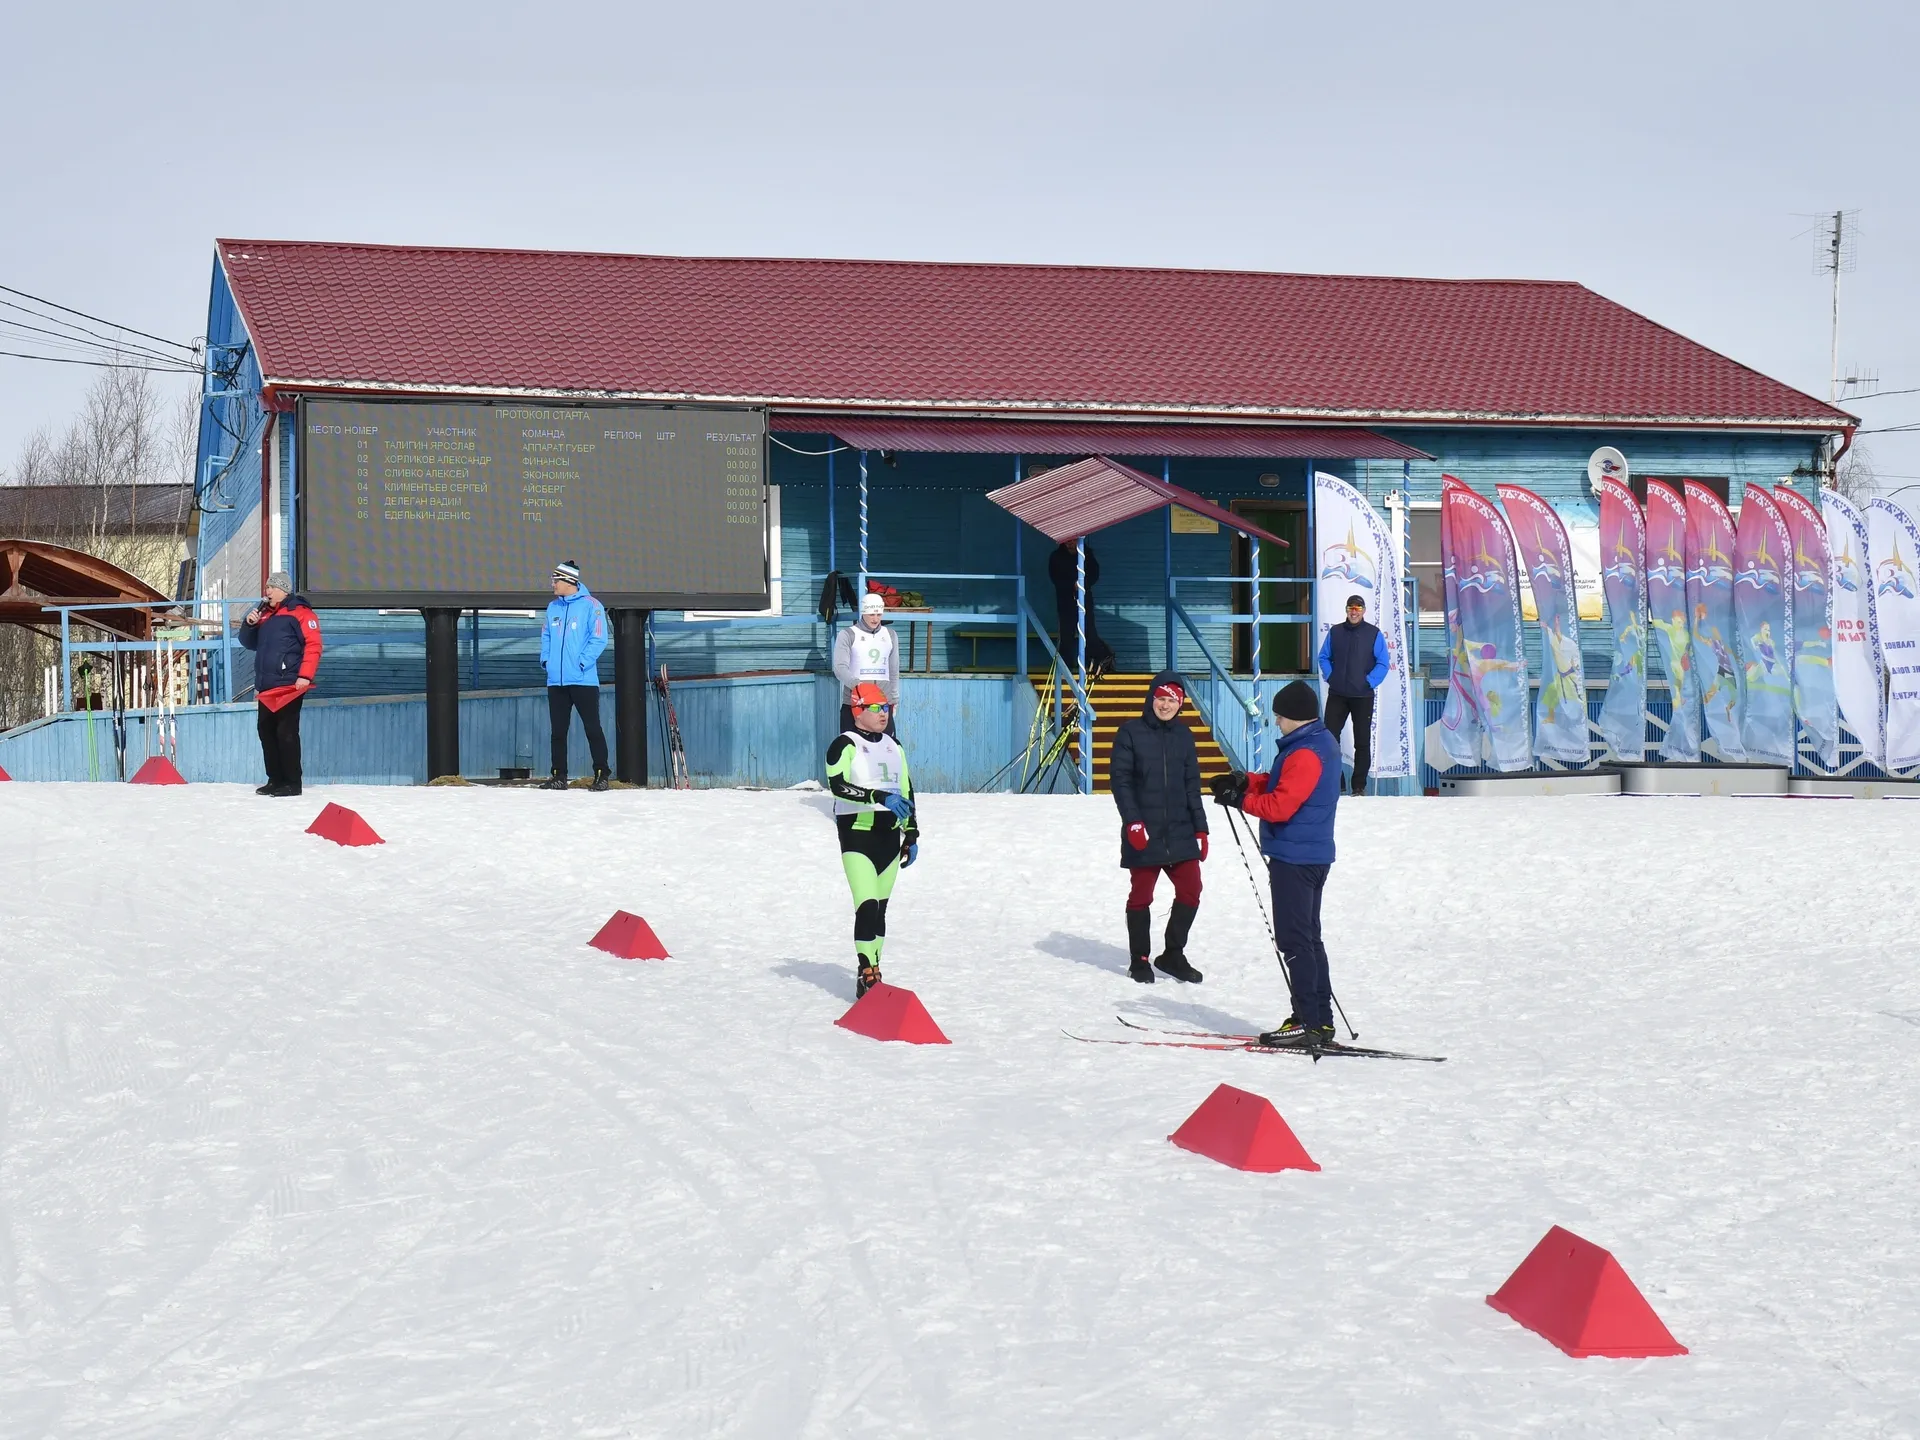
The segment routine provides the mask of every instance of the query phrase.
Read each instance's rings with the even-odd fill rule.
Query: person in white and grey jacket
[[[833,671],[843,690],[839,724],[842,732],[853,729],[853,713],[849,698],[855,686],[865,683],[878,685],[887,697],[890,706],[885,734],[895,735],[894,719],[899,703],[899,673],[896,636],[884,623],[886,603],[879,594],[870,592],[862,598],[859,617],[836,637],[833,656]]]

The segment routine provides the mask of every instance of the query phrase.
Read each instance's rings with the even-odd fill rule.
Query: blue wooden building
[[[498,397],[763,407],[770,417],[770,608],[756,615],[654,614],[650,644],[672,673],[695,783],[782,785],[812,777],[836,701],[819,598],[828,572],[876,579],[923,602],[893,617],[907,675],[900,722],[913,734],[916,772],[937,789],[1009,783],[1002,769],[1034,734],[1056,611],[1047,540],[987,498],[996,488],[1088,455],[1112,456],[1292,543],[1259,547],[1261,625],[1251,624],[1253,547],[1231,527],[1180,506],[1137,517],[1090,537],[1101,570],[1091,606],[1123,675],[1176,666],[1215,685],[1199,697],[1228,761],[1257,759],[1225,695],[1308,672],[1311,473],[1344,477],[1393,518],[1417,581],[1421,668],[1444,685],[1437,515],[1443,472],[1490,495],[1498,481],[1525,483],[1563,511],[1577,543],[1598,524],[1586,458],[1603,444],[1623,451],[1635,474],[1706,479],[1736,506],[1748,481],[1814,488],[1855,420],[1570,282],[1436,280],[1105,268],[650,257],[227,240],[216,247],[198,477],[198,581],[203,602],[248,598],[296,555],[299,483],[292,411],[302,396]],[[309,713],[367,735],[342,775],[424,779],[418,726],[370,716],[419,704],[425,655],[419,614],[329,611],[321,693]],[[539,764],[546,745],[533,615],[477,612],[461,624],[464,770]],[[1606,628],[1584,628],[1591,674],[1605,674]],[[251,774],[244,738],[229,746],[237,779]]]

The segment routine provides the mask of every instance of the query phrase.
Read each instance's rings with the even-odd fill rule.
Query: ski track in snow
[[[256,799],[242,786],[0,785],[0,1437],[568,1436],[1903,1435],[1919,1434],[1920,805],[1716,800],[1361,801],[1345,804],[1325,916],[1336,986],[1366,1042],[1450,1055],[1443,1067],[1076,1044],[1058,1032],[1123,1034],[1110,1018],[1243,1030],[1282,1019],[1287,1001],[1232,840],[1222,825],[1191,950],[1208,979],[1200,988],[1126,981],[1116,820],[1108,799],[926,796],[921,859],[895,891],[887,977],[920,993],[953,1046],[878,1045],[832,1027],[851,998],[850,906],[819,795],[327,788],[291,802]],[[1691,1355],[1647,1361],[1572,1360],[1483,1303],[1554,1222],[1612,1249]],[[1222,1079],[1272,1098],[1324,1172],[1242,1175],[1176,1149],[1164,1139]],[[676,958],[623,964],[584,944],[616,907],[646,915]],[[327,798],[360,809],[389,843],[345,850],[300,833]]]

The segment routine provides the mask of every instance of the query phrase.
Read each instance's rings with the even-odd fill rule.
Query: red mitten
[[[1199,851],[1199,858],[1203,861],[1207,860],[1209,855],[1209,837],[1207,833],[1203,832],[1198,835]]]
[[[1148,842],[1148,836],[1146,828],[1143,823],[1136,822],[1126,827],[1125,838],[1128,844],[1136,851],[1144,850]]]

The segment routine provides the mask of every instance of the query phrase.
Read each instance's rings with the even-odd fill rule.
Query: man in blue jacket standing
[[[1346,602],[1346,622],[1330,627],[1319,651],[1318,664],[1328,691],[1325,726],[1337,743],[1350,716],[1354,726],[1354,758],[1351,794],[1364,795],[1370,770],[1375,691],[1389,671],[1389,654],[1381,631],[1365,620],[1365,603],[1360,595],[1351,595]]]
[[[1258,1037],[1262,1045],[1290,1048],[1324,1046],[1334,1042],[1329,962],[1321,932],[1321,899],[1335,855],[1334,832],[1341,763],[1338,741],[1320,720],[1317,696],[1304,681],[1293,681],[1277,695],[1273,709],[1282,733],[1270,772],[1219,776],[1212,784],[1216,801],[1260,819],[1261,850],[1268,862],[1275,938],[1289,972],[1294,1011],[1279,1027]]]
[[[539,652],[547,677],[551,726],[551,777],[539,787],[548,790],[565,790],[568,784],[568,743],[573,711],[579,711],[590,749],[593,768],[592,790],[605,792],[609,787],[608,751],[599,713],[598,658],[608,645],[608,622],[604,606],[587,590],[577,563],[567,560],[557,564],[551,577],[554,597],[547,608]]]

